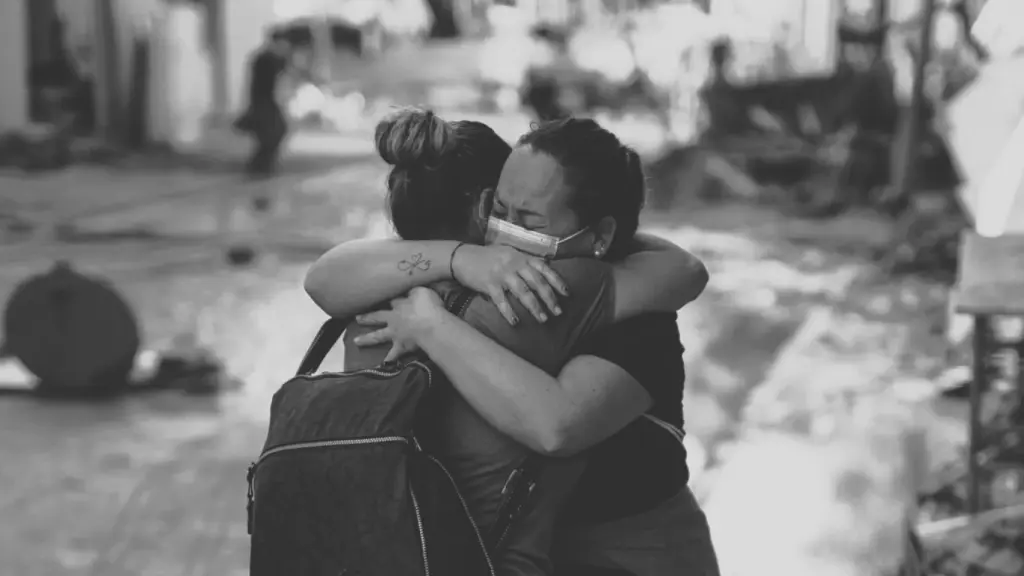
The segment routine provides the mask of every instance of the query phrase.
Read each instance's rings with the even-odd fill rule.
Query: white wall
[[[24,3],[31,0],[0,0],[0,80],[0,131],[22,126],[28,122],[28,101],[27,68],[28,51],[26,34],[27,28],[27,15]]]
[[[837,35],[837,28],[840,8],[837,1],[814,0],[804,1],[803,12],[803,42],[804,52],[806,59],[805,64],[808,72],[819,73],[832,73],[835,68],[838,48]]]

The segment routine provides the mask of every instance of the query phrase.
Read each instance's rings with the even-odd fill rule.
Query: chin
[[[724,576],[763,576],[768,565],[771,573],[816,576],[886,576],[897,573],[904,559],[908,520],[916,512],[916,494],[927,467],[927,449],[915,407],[900,404],[897,400],[859,400],[848,406],[810,406],[779,412],[743,431],[721,456],[724,463],[701,480],[709,483],[704,505]]]

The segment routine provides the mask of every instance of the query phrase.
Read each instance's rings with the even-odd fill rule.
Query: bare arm
[[[698,297],[707,285],[709,277],[706,267],[700,259],[668,240],[648,234],[639,234],[633,239],[634,244],[628,256],[613,264],[613,275],[616,292],[614,315],[616,321],[648,312],[675,312]]]
[[[338,245],[319,258],[307,272],[304,288],[315,304],[331,316],[340,317],[350,316],[368,309],[379,303],[401,295],[416,287],[451,278],[449,264],[453,252],[459,243],[452,241],[354,240]]]
[[[506,297],[506,292],[513,294],[538,320],[545,321],[547,311],[559,312],[556,291],[568,296],[567,284],[541,259],[528,256],[506,247],[463,245],[452,255],[459,243],[449,241],[356,240],[337,246],[318,259],[306,274],[305,288],[312,300],[329,315],[339,317],[349,316],[366,310],[383,301],[401,296],[413,288],[452,278],[450,265],[454,270],[456,280],[491,299],[510,323],[515,323],[517,317]],[[708,283],[708,272],[701,261],[672,242],[646,234],[638,234],[629,255],[613,264],[615,291],[614,319],[621,319],[647,312],[674,312],[697,297]]]
[[[435,292],[426,288],[416,288],[406,297],[393,300],[390,309],[370,313],[358,318],[361,325],[386,325],[376,334],[404,349],[420,348],[436,362],[460,394],[492,425],[533,450],[543,454],[563,456],[575,454],[606,439],[646,412],[652,404],[652,397],[638,381],[616,364],[594,356],[585,355],[572,358],[555,377],[512,353],[447,311]]]
[[[545,260],[524,254],[507,246],[483,246],[447,241],[364,240],[347,242],[332,249],[315,263],[307,273],[305,289],[315,303],[330,315],[338,317],[348,316],[365,310],[376,304],[404,294],[413,288],[452,278],[476,292],[486,295],[511,325],[519,321],[506,294],[511,294],[519,301],[540,321],[545,321],[549,313],[560,314],[557,293],[568,296],[567,285]]]
[[[594,356],[573,357],[555,378],[479,333],[466,323],[442,310],[433,322],[425,322],[415,333],[415,341],[439,366],[462,396],[482,415],[497,428],[538,453],[550,455],[567,456],[580,452],[610,437],[649,409],[652,402],[650,395],[632,376],[616,365]]]

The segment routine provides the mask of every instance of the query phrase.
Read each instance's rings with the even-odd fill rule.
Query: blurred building
[[[5,78],[0,84],[0,131],[24,125],[28,120],[27,38],[26,30],[24,24],[27,18],[25,4],[21,2],[0,2],[0,77]]]
[[[295,14],[303,3],[309,12],[321,12],[327,1],[271,0],[1,0],[0,5],[0,107],[0,131],[53,121],[48,106],[40,103],[64,88],[75,95],[60,99],[63,106],[72,107],[77,115],[91,117],[85,134],[122,140],[132,124],[142,123],[150,133],[173,125],[182,103],[172,101],[175,97],[188,98],[193,109],[201,99],[205,118],[231,118],[245,103],[248,58],[261,45],[269,26]]]

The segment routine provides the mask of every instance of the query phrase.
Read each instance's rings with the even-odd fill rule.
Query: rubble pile
[[[853,209],[874,211],[893,221],[898,236],[879,257],[889,271],[951,278],[955,270],[958,237],[966,222],[960,207],[953,199],[970,176],[957,173],[943,124],[945,107],[977,75],[978,63],[960,40],[938,52],[927,76],[925,103],[917,110],[903,94],[914,75],[913,57],[884,50],[885,40],[906,43],[918,34],[917,24],[863,34],[841,34],[842,61],[832,70],[785,54],[785,42],[755,26],[745,28],[716,14],[703,14],[690,4],[678,3],[575,29],[533,31],[553,55],[528,64],[520,90],[524,103],[540,119],[570,114],[631,113],[642,108],[662,125],[667,146],[647,159],[652,178],[652,205],[666,209],[679,199],[716,200],[726,198],[780,204],[797,215],[825,220]],[[918,195],[946,198],[943,210],[921,209]],[[905,159],[914,113],[922,118],[909,146],[915,158]]]

